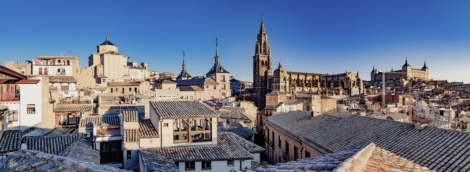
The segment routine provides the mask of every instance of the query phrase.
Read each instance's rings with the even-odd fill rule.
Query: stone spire
[[[185,53],[183,50],[183,59],[182,70],[185,71],[186,71],[185,57]]]
[[[424,65],[422,69],[423,70],[429,69],[428,68],[426,64],[426,61],[424,61]]]
[[[186,70],[185,57],[185,53],[183,50],[183,60],[182,69],[180,73],[177,77],[177,80],[181,80],[190,79],[191,77],[191,76]]]
[[[375,65],[373,65],[373,68],[371,73],[373,73],[375,70]]]
[[[220,64],[220,60],[219,62],[220,58],[218,54],[218,39],[216,36],[216,51],[215,60],[215,64],[218,64],[216,65]]]
[[[405,63],[403,66],[404,67],[406,67],[410,66],[408,63],[407,57]]]
[[[265,33],[264,20],[264,15],[262,12],[262,19],[260,29],[260,33]]]

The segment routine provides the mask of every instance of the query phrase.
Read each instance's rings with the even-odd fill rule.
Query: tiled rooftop
[[[144,119],[139,122],[140,129],[139,127],[139,137],[143,138],[150,137],[154,138],[159,136],[156,130],[150,120],[151,119]]]
[[[221,122],[218,127],[218,132],[229,132],[234,133],[243,138],[248,138],[255,134],[251,129],[244,127],[239,123],[238,122],[234,122],[226,123],[224,127],[223,122]]]
[[[372,143],[366,146],[338,152],[315,157],[295,160],[284,163],[279,163],[275,165],[269,165],[265,168],[260,167],[256,169],[256,172],[262,172],[293,171],[328,171],[347,171],[370,172],[384,172],[388,171],[393,172],[403,171],[416,172],[428,172],[432,171],[415,163],[406,159],[389,152]]]
[[[222,133],[224,136],[229,138],[233,141],[237,143],[245,148],[245,150],[249,151],[251,153],[260,153],[265,151],[265,149],[264,148],[257,145],[256,144],[245,139],[243,139],[238,136],[234,133],[226,132],[228,133]]]
[[[179,100],[177,101],[152,101],[151,104],[154,109],[156,112],[160,117],[160,119],[165,119],[188,118],[199,118],[212,117],[216,117],[219,115],[213,111],[203,104],[198,101],[194,100],[188,101],[183,100]]]
[[[92,144],[94,144],[90,141],[83,139],[79,139],[66,148],[66,149],[58,155],[66,157],[79,161],[91,162],[96,164],[100,164],[100,154],[98,150],[93,149]]]
[[[204,89],[198,86],[194,85],[189,85],[191,86],[178,86],[178,89],[181,91],[204,91]]]
[[[123,111],[124,119],[125,122],[137,122],[139,119],[139,115],[138,111]]]
[[[88,104],[57,104],[56,106],[55,104],[54,112],[86,112],[93,111],[93,109],[94,105]]]
[[[229,160],[242,160],[253,159],[249,151],[245,149],[245,147],[237,143],[236,139],[244,139],[234,134],[228,133],[218,133],[218,144],[214,144],[194,146],[167,147],[163,148],[149,149],[141,149],[143,157],[147,155],[154,156],[157,154],[161,154],[166,156],[176,162],[199,161],[206,161]]]
[[[250,118],[245,115],[244,112],[244,108],[236,107],[222,107],[217,111],[215,111],[221,115],[219,117],[223,119],[228,119],[244,121],[250,121]]]
[[[50,76],[49,78],[49,82],[52,83],[76,83],[76,81],[74,77],[72,76]]]
[[[275,165],[268,165],[267,168],[262,168],[260,167],[256,169],[256,172],[264,172],[287,171],[297,169],[297,171],[320,171],[325,172],[332,171],[337,168],[340,164],[349,158],[353,156],[363,148],[357,148],[355,149],[347,150],[335,153],[309,158],[301,159],[294,161],[290,161],[286,163],[279,163]]]
[[[293,123],[292,118],[299,119],[306,119],[311,117],[307,114],[296,117],[288,114],[281,114],[267,118],[267,123],[285,133],[289,133],[295,138],[301,139],[309,145],[324,153],[329,153],[347,150],[367,145],[373,142],[378,146],[415,163],[433,170],[440,171],[470,171],[470,148],[468,144],[470,141],[470,133],[461,132],[428,127],[422,130],[415,129],[413,124],[405,123],[389,120],[385,120],[367,117],[357,116],[350,116],[334,122],[330,122],[326,125],[322,125],[318,126],[315,121],[310,121]],[[317,131],[305,132],[306,130],[301,128],[313,128]]]
[[[146,171],[167,172],[179,172],[178,168],[173,160],[161,154],[155,153],[148,151],[139,151],[140,156],[143,163],[143,169],[139,170]]]
[[[124,129],[124,136],[123,138],[124,142],[129,143],[134,143],[140,141],[138,140],[139,138],[139,134],[138,129]]]
[[[5,162],[9,164],[5,166],[0,166],[0,171],[46,171],[51,172],[74,171],[101,172],[116,171],[128,171],[126,170],[122,170],[114,167],[103,165],[99,165],[91,162],[79,161],[66,157],[44,153],[39,151],[21,149],[21,150],[9,155]],[[6,167],[8,168],[1,168]]]
[[[89,116],[81,119],[80,122],[80,127],[90,127],[94,125],[100,125],[104,123],[108,124],[109,125],[120,125],[120,123],[119,116],[115,115],[108,115],[106,116]]]
[[[10,152],[19,150],[21,146],[21,135],[20,137],[21,131],[19,130],[8,130],[4,131],[3,135],[0,141],[0,152]]]
[[[45,153],[58,155],[73,143],[80,139],[80,138],[79,134],[64,134],[64,135],[42,136],[34,136],[24,137],[23,140],[27,145],[27,149],[41,151]]]

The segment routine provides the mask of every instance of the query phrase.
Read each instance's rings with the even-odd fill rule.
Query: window
[[[234,166],[234,160],[228,160],[227,162],[227,166]]]
[[[110,89],[111,93],[113,93],[113,88]]]
[[[123,87],[122,89],[122,93],[125,93],[125,91]]]
[[[46,66],[44,69],[44,74],[47,75],[48,74],[48,70]]]
[[[129,91],[132,91],[132,88],[129,88]]]
[[[61,87],[61,91],[68,91],[69,89],[68,85],[62,85]]]
[[[288,156],[289,153],[289,142],[288,144],[287,140],[285,140],[285,151]]]
[[[173,133],[174,137],[173,141],[174,143],[181,142],[192,142],[205,141],[209,141],[212,139],[211,134],[211,125],[209,120],[205,119],[199,119],[187,120],[179,119],[174,121],[173,126]],[[190,136],[191,138],[187,137]]]
[[[175,162],[175,163],[177,167],[178,170],[179,168],[179,162]]]
[[[281,148],[281,138],[279,134],[278,137],[278,147]]]
[[[132,157],[131,151],[129,150],[127,150],[127,159],[131,159]]]
[[[195,170],[195,162],[185,162],[185,170],[187,171],[191,171]]]
[[[18,111],[16,110],[11,110],[9,111],[8,112],[8,122],[13,122],[18,121]]]
[[[39,75],[42,75],[42,68],[40,66],[39,71]]]
[[[274,150],[275,148],[274,144],[275,145],[274,141],[275,139],[274,135],[274,131],[272,131],[272,140],[273,144],[272,142],[273,145],[272,146]]]
[[[35,104],[27,104],[27,114],[35,114]]]
[[[202,165],[201,169],[204,170],[211,170],[211,161],[202,161]]]
[[[311,157],[310,152],[306,151],[305,152],[305,158]]]
[[[168,123],[164,123],[164,127],[168,127],[170,125]]]
[[[299,158],[298,155],[298,149],[295,145],[294,148],[294,160],[297,160]]]
[[[122,162],[123,158],[123,153],[121,148],[122,146],[122,142],[120,141],[111,141],[109,142],[101,142],[100,145],[100,161],[101,163],[108,162]]]

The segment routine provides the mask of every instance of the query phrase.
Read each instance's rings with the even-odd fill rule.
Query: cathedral
[[[259,32],[257,36],[257,40],[255,48],[255,54],[253,57],[253,85],[255,96],[259,96],[259,108],[261,109],[265,108],[266,98],[265,94],[275,91],[282,93],[293,94],[299,92],[305,92],[328,96],[339,95],[346,95],[350,96],[359,95],[364,93],[364,88],[363,81],[360,77],[359,72],[355,73],[347,71],[344,73],[329,75],[331,74],[323,74],[303,72],[286,71],[282,66],[281,61],[276,69],[272,72],[272,56],[270,47],[264,25],[264,21],[262,20]]]
[[[429,80],[429,69],[426,64],[426,62],[424,62],[424,66],[420,69],[416,69],[411,67],[406,58],[405,64],[402,66],[402,70],[392,70],[388,72],[386,72],[379,70],[374,67],[371,73],[371,81],[381,81],[382,79],[382,72],[384,72],[385,76],[385,80],[390,80],[403,79],[407,80],[411,79],[422,80],[426,81]]]

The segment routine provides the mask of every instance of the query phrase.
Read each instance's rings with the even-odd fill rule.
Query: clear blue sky
[[[88,56],[96,50],[96,46],[104,41],[107,31],[112,42],[119,46],[119,52],[138,62],[147,61],[150,69],[177,73],[181,70],[182,52],[186,51],[187,70],[193,76],[202,75],[209,71],[214,62],[215,46],[215,37],[219,37],[219,52],[222,64],[235,78],[252,81],[252,58],[261,19],[261,13],[264,13],[265,24],[272,50],[274,68],[281,59],[285,70],[322,73],[338,73],[348,71],[359,71],[364,79],[369,80],[372,66],[386,70],[399,69],[407,57],[412,67],[421,68],[425,60],[431,71],[431,78],[470,82],[469,70],[470,58],[470,0],[464,0],[400,0],[384,1],[316,0],[294,1],[229,0],[141,1],[107,1],[103,0],[69,1],[29,1],[19,0],[17,1],[0,1],[0,62],[33,59],[40,55],[59,55],[63,51],[65,55],[74,55],[79,57],[81,66],[87,66]]]

